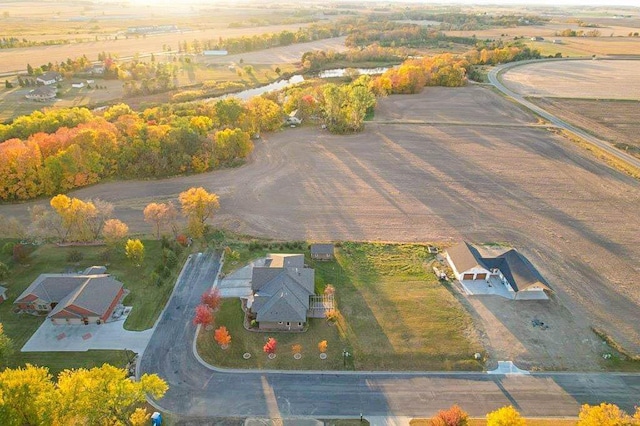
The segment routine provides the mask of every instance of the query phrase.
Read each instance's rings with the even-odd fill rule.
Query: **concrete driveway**
[[[254,266],[264,266],[266,258],[260,258],[251,262],[245,266],[235,271],[219,281],[218,287],[223,298],[247,297],[251,295],[251,285],[252,271]]]
[[[123,328],[126,317],[122,316],[120,320],[99,325],[95,324],[83,325],[56,325],[46,320],[30,338],[21,350],[23,352],[77,351],[86,351],[92,349],[127,349],[142,355],[153,333],[153,329],[146,330],[141,332],[128,331]]]

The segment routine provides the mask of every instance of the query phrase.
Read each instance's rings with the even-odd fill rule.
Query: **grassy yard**
[[[307,333],[257,333],[244,330],[241,323],[243,316],[238,300],[226,300],[216,316],[216,326],[226,325],[234,340],[225,352],[215,344],[212,331],[202,331],[198,341],[198,349],[203,358],[214,365],[230,367],[306,369],[344,369],[342,353],[344,348],[354,355],[348,361],[346,368],[360,370],[482,370],[482,363],[473,360],[473,353],[483,351],[479,343],[472,342],[468,336],[473,335],[471,318],[448,290],[437,281],[427,264],[432,258],[425,246],[357,243],[344,243],[336,252],[336,262],[311,262],[306,244],[304,250],[308,263],[316,269],[316,291],[320,293],[329,282],[335,286],[340,318],[334,326],[321,319],[311,320]],[[250,251],[247,246],[233,246],[239,255],[237,267],[269,251],[288,251],[272,243],[272,250],[259,246]],[[270,361],[261,350],[269,336],[278,339],[278,357]],[[316,344],[322,340],[328,340],[328,359],[321,362]],[[301,360],[293,360],[291,349],[292,344],[300,344],[303,348]],[[253,356],[248,360],[241,358],[245,351]]]
[[[8,300],[0,305],[0,320],[4,325],[5,333],[13,340],[15,352],[7,361],[9,368],[30,363],[49,367],[55,373],[65,368],[80,367],[89,367],[106,363],[125,366],[128,358],[124,351],[53,352],[49,353],[24,353],[18,352],[44,320],[44,317],[13,313],[12,303],[37,276],[43,273],[58,273],[81,270],[92,265],[107,265],[107,271],[123,283],[131,292],[124,301],[125,305],[134,307],[124,327],[131,330],[143,330],[151,327],[168,299],[173,287],[176,271],[159,286],[154,283],[149,283],[148,277],[161,257],[160,241],[144,241],[146,252],[145,260],[139,269],[127,260],[123,252],[113,253],[107,263],[101,255],[105,247],[85,247],[79,248],[85,258],[77,263],[67,262],[67,256],[74,247],[60,247],[50,244],[35,247],[25,265],[13,264],[10,256],[3,253],[0,257],[0,261],[10,265],[10,276],[2,285],[8,288],[7,294]],[[175,269],[179,270],[183,263],[182,258]],[[0,240],[0,245],[4,245],[9,240]]]

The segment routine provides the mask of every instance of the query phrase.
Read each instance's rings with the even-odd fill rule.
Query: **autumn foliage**
[[[201,304],[196,307],[193,322],[194,325],[202,325],[206,326],[212,323],[214,319],[213,315],[209,307],[203,304]]]
[[[442,410],[437,413],[431,420],[431,426],[467,426],[469,417],[467,413],[462,410],[458,405],[454,405],[446,410]]]
[[[221,300],[221,296],[219,291],[217,287],[213,289],[202,294],[201,299],[201,303],[208,306],[211,310],[215,311],[219,307]]]
[[[636,414],[632,417],[626,413],[614,404],[602,403],[600,405],[592,406],[586,404],[582,406],[579,415],[577,426],[633,426],[640,425],[640,407],[636,407]]]
[[[326,352],[328,345],[326,340],[325,340],[318,342],[318,348],[319,352],[324,353]]]
[[[487,414],[487,426],[525,426],[526,422],[520,415],[518,411],[512,406],[506,406]]]
[[[277,345],[277,341],[273,338],[269,338],[263,348],[263,351],[268,354],[272,354],[276,352]]]
[[[214,334],[214,338],[219,345],[224,346],[229,345],[231,342],[231,337],[226,327],[222,326],[215,330]]]
[[[298,344],[293,344],[291,348],[293,355],[298,354],[302,352],[302,345]]]

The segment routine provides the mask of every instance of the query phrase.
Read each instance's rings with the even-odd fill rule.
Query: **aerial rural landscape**
[[[339,1],[319,2],[191,1],[178,4],[153,0],[47,1],[12,0],[0,3],[0,425],[272,425],[640,426],[640,7],[632,1],[484,2]]]

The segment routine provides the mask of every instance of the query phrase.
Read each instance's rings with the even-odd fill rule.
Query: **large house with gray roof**
[[[539,274],[527,260],[515,249],[508,250],[496,256],[482,256],[476,248],[465,241],[445,251],[445,256],[455,276],[463,285],[467,284],[472,285],[479,282],[485,282],[489,287],[497,285],[504,287],[509,298],[522,300],[527,299],[548,299],[547,293],[552,291]]]
[[[18,297],[14,303],[23,312],[40,315],[46,314],[53,324],[75,324],[104,323],[110,318],[117,305],[121,302],[125,295],[123,284],[106,273],[99,274],[42,274]],[[88,271],[92,271],[91,267]]]
[[[310,304],[310,298],[315,295],[314,288],[315,276],[314,269],[305,267],[303,254],[272,254],[267,258],[264,266],[253,267],[251,284],[252,294],[247,301],[247,307],[251,316],[255,318],[261,330],[296,331],[303,330],[307,321]]]

